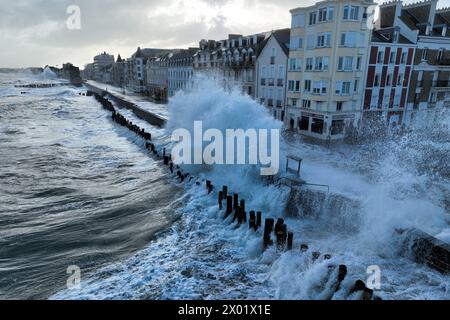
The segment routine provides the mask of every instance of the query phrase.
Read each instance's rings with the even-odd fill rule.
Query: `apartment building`
[[[417,48],[414,58],[414,66],[411,81],[411,89],[408,95],[408,109],[405,116],[405,122],[408,123],[413,119],[419,117],[423,118],[428,116],[428,111],[438,108],[450,107],[450,32],[449,28],[450,20],[450,8],[437,9],[438,1],[436,0],[427,1],[403,5],[400,19],[418,33]]]
[[[156,58],[149,59],[147,63],[147,86],[150,97],[154,100],[158,102],[167,102],[168,98],[168,72],[169,60],[180,51],[175,50],[173,51],[162,55]]]
[[[171,57],[168,61],[168,93],[170,97],[176,94],[177,91],[184,90],[188,90],[192,89],[193,85],[194,69],[194,56],[197,52],[199,48],[191,48],[187,49],[180,50]]]
[[[117,87],[123,87],[125,84],[125,61],[121,58],[120,54],[119,54],[116,61],[112,66],[111,71],[111,84]]]
[[[114,56],[106,53],[107,52],[103,52],[103,53],[98,55],[94,57],[93,70],[93,79],[100,82],[106,83],[110,83],[111,81],[111,68],[115,61]]]
[[[256,97],[257,101],[266,106],[271,114],[273,114],[274,118],[284,122],[285,115],[285,108],[287,85],[287,72],[289,55],[290,29],[280,29],[272,32],[268,38],[262,42],[258,49],[256,67]]]
[[[267,38],[266,32],[254,35],[244,36],[237,34],[230,34],[226,40],[217,41],[213,40],[202,40],[199,45],[200,49],[194,58],[194,69],[196,74],[205,75],[213,78],[220,82],[227,91],[235,88],[239,88],[245,93],[254,98],[256,97],[256,85],[255,81],[256,77],[256,56],[259,45]]]
[[[291,10],[292,19],[288,77],[287,101],[285,123],[289,128],[298,130],[301,134],[320,139],[334,140],[343,138],[347,129],[358,125],[362,114],[364,83],[366,75],[367,55],[371,33],[369,8],[374,5],[373,1],[355,0],[351,1],[343,0],[317,2],[314,6],[298,8]]]
[[[402,1],[393,1],[380,6],[380,15],[374,26],[375,28],[372,33],[369,51],[369,59],[367,69],[367,78],[365,82],[364,105],[363,121],[369,120],[369,126],[372,120],[381,120],[392,126],[403,124],[405,113],[407,109],[407,100],[413,68],[414,58],[417,46],[417,37],[418,33],[400,20],[402,9]]]

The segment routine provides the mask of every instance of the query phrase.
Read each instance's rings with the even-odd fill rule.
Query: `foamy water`
[[[329,149],[305,142],[297,135],[285,135],[282,145],[282,154],[296,154],[304,159],[302,177],[309,183],[329,185],[331,194],[324,194],[320,188],[301,191],[305,203],[310,204],[310,214],[306,215],[301,207],[287,215],[286,206],[292,207],[294,200],[289,199],[289,187],[267,186],[258,174],[257,168],[249,166],[185,167],[195,178],[185,185],[187,205],[179,211],[181,217],[170,230],[158,235],[146,248],[132,257],[104,268],[83,278],[81,290],[67,290],[54,295],[51,299],[358,299],[349,293],[356,279],[367,279],[366,269],[375,264],[382,270],[382,288],[374,293],[384,299],[449,299],[450,278],[426,267],[415,263],[402,255],[402,241],[395,229],[417,227],[443,240],[448,240],[449,228],[448,207],[450,174],[448,168],[450,157],[449,109],[439,114],[440,123],[417,123],[417,131],[399,136],[393,134],[384,141],[377,141],[358,146],[340,145]],[[158,144],[171,148],[170,131],[177,128],[192,129],[193,121],[202,120],[206,128],[278,128],[281,124],[271,119],[263,107],[237,92],[225,92],[209,81],[201,89],[188,94],[180,93],[170,103],[170,119],[167,130],[156,130],[125,110],[120,111],[140,126],[151,132]],[[290,231],[295,232],[293,252],[277,253],[273,248],[262,252],[262,229],[256,233],[243,226],[238,229],[228,221],[223,220],[224,213],[218,210],[216,196],[206,195],[205,179],[210,179],[217,188],[227,185],[245,199],[247,210],[263,211],[263,217],[285,217]],[[332,289],[337,270],[329,271],[329,264],[347,264],[349,273],[337,294]],[[332,254],[332,260],[312,262],[311,251]],[[310,246],[309,253],[300,253],[299,246],[304,243]]]

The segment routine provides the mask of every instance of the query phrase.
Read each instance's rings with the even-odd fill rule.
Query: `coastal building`
[[[407,99],[413,67],[413,60],[417,46],[417,32],[401,21],[402,4],[400,0],[381,5],[379,19],[376,21],[375,28],[372,33],[369,51],[369,59],[367,67],[367,75],[365,84],[363,122],[371,125],[372,121],[381,121],[392,126],[403,124],[403,120],[407,106]]]
[[[111,68],[114,63],[114,56],[106,53],[106,52],[103,53],[98,55],[94,57],[94,64],[93,62],[94,71],[93,80],[100,82],[106,83],[110,83],[111,81]]]
[[[89,63],[84,66],[84,68],[81,73],[83,79],[86,80],[93,80],[94,78],[94,65],[93,63]]]
[[[111,71],[111,84],[117,87],[123,87],[125,84],[125,61],[121,58],[120,54],[119,54],[116,61],[112,66]]]
[[[230,34],[226,40],[217,41],[213,40],[202,40],[200,43],[200,49],[195,56],[194,63],[194,69],[196,74],[205,75],[220,81],[223,86],[226,90],[230,90],[234,88],[238,88],[253,98],[256,98],[256,56],[258,47],[267,37],[266,33],[244,36],[236,34]]]
[[[280,29],[272,32],[270,36],[262,42],[257,54],[256,67],[256,95],[257,101],[266,106],[274,117],[284,122],[285,114],[285,108],[287,85],[287,74],[289,54],[290,29]],[[296,71],[295,59],[291,62],[292,71]]]
[[[314,138],[331,140],[342,139],[347,131],[358,125],[361,117],[363,101],[363,84],[366,75],[367,55],[371,33],[371,28],[366,10],[375,3],[370,0],[335,1],[321,1],[312,6],[298,8],[291,10],[292,19],[290,49],[289,59],[293,65],[288,72],[288,79],[287,101],[285,122],[286,126],[303,134]]]
[[[194,56],[197,52],[199,48],[190,48],[181,50],[173,54],[168,60],[167,66],[168,78],[168,91],[169,97],[173,96],[177,91],[184,90],[188,90],[192,89],[193,85],[194,75]]]
[[[150,58],[147,63],[147,89],[150,97],[154,100],[158,102],[167,102],[168,98],[168,69],[169,61],[173,56],[174,54],[180,52],[176,50],[169,53],[164,54],[156,58]]]
[[[136,93],[144,94],[148,94],[146,80],[147,80],[146,71],[146,65],[149,59],[158,57],[159,55],[170,52],[170,50],[159,49],[149,48],[142,49],[138,47],[136,52],[126,61],[125,68],[126,70],[125,75],[125,79],[126,85],[128,89]]]
[[[409,90],[407,111],[405,117],[405,122],[408,123],[415,118],[422,118],[427,117],[429,111],[438,108],[450,107],[450,32],[449,28],[450,20],[450,8],[437,9],[438,1],[436,0],[427,1],[409,4],[402,7],[400,19],[418,33],[417,45],[417,49],[414,56],[414,64],[411,82],[411,89]]]

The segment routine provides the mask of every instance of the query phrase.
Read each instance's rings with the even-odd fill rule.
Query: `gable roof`
[[[281,29],[273,31],[272,31],[271,35],[264,40],[260,45],[258,49],[257,56],[258,57],[262,52],[269,41],[273,36],[287,56],[288,54],[289,56],[290,37],[290,33],[291,29],[289,28],[285,28],[287,29]]]

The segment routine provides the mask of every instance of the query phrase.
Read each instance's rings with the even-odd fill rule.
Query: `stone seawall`
[[[150,124],[160,127],[164,127],[167,121],[163,118],[155,114],[141,108],[135,104],[117,96],[110,92],[106,92],[104,89],[100,88],[88,83],[83,84],[88,90],[101,95],[107,95],[119,106],[130,110],[140,118],[146,121]]]

